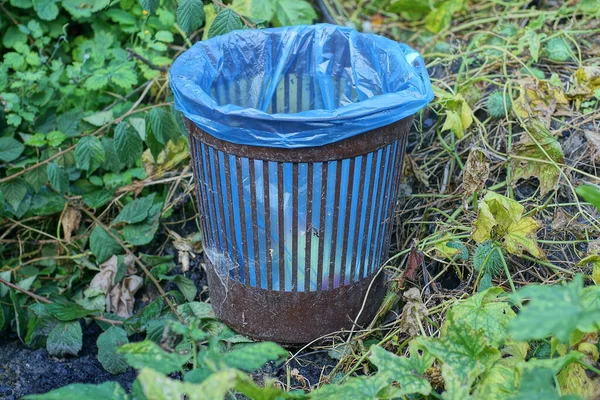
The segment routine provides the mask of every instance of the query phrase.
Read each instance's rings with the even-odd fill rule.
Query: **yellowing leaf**
[[[454,240],[452,235],[448,233],[443,235],[442,239],[446,240],[439,242],[435,244],[434,248],[439,256],[449,259],[453,259],[460,251],[460,249],[448,246],[448,244]]]
[[[600,89],[600,67],[596,66],[585,66],[578,69],[571,78],[572,85],[567,94],[570,99],[574,99],[577,108],[579,108],[582,102],[594,97],[595,92]]]
[[[150,176],[160,177],[166,172],[172,169],[181,162],[189,157],[189,146],[186,138],[181,137],[174,143],[171,139],[167,144],[165,148],[160,152],[155,160],[148,148],[143,154],[142,159],[144,169],[147,175]]]
[[[530,130],[531,138],[528,137],[522,140],[513,147],[513,154],[517,156],[532,159],[540,160],[540,162],[529,160],[513,158],[511,162],[515,184],[520,179],[526,179],[530,177],[534,177],[538,179],[539,183],[540,193],[543,196],[552,190],[556,189],[560,179],[560,170],[554,165],[548,162],[553,161],[558,164],[564,163],[565,159],[561,145],[541,123],[535,123]]]
[[[548,81],[531,78],[527,78],[518,82],[519,88],[519,97],[514,101],[513,108],[519,117],[524,119],[539,120],[543,122],[546,127],[549,127],[551,117],[554,113],[559,105],[568,105],[568,101],[562,87],[554,86]]]
[[[596,285],[600,285],[600,254],[589,254],[576,265],[581,266],[585,266],[591,264],[593,269],[592,274],[592,279]]]
[[[473,113],[468,103],[461,94],[455,94],[447,92],[437,87],[434,87],[434,93],[438,101],[445,113],[446,119],[442,127],[442,131],[450,130],[460,139],[463,137],[466,130],[474,121]]]
[[[558,383],[563,394],[577,395],[581,398],[588,399],[595,398],[595,394],[597,394],[600,389],[600,387],[598,379],[593,379],[587,376],[586,371],[579,363],[571,363],[561,370],[557,377]]]
[[[539,228],[538,223],[531,217],[522,217],[524,207],[516,201],[496,193],[489,191],[479,204],[478,216],[473,224],[473,231],[471,235],[472,239],[480,243],[484,242],[491,239],[497,240],[504,239],[504,243],[507,251],[513,254],[521,255],[524,249],[536,257],[543,259],[544,255],[542,251],[537,245],[536,233]]]
[[[510,253],[518,255],[522,255],[524,249],[537,258],[544,258],[545,256],[543,252],[537,245],[537,236],[536,234],[540,227],[538,223],[531,217],[525,217],[510,225],[505,236],[505,240],[506,250]]]

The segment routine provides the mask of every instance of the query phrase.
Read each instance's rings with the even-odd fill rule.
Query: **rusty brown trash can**
[[[387,257],[407,135],[414,112],[431,101],[430,84],[420,56],[405,45],[406,64],[398,68],[414,68],[412,76],[404,76],[407,83],[416,78],[422,93],[411,94],[413,103],[391,115],[387,107],[380,116],[376,106],[369,112],[360,111],[360,124],[350,118],[337,117],[336,110],[302,98],[314,95],[316,75],[295,72],[292,61],[287,63],[287,70],[280,69],[274,84],[266,83],[267,101],[253,101],[252,96],[265,97],[264,93],[250,90],[259,79],[246,72],[236,75],[234,66],[229,73],[217,57],[231,57],[231,51],[218,51],[224,46],[244,46],[247,33],[236,32],[224,36],[216,43],[200,42],[202,59],[215,76],[189,75],[183,67],[198,64],[199,55],[177,60],[170,73],[177,106],[186,117],[194,170],[211,302],[217,316],[235,330],[256,339],[271,340],[285,344],[305,344],[331,333],[363,326],[372,319],[385,294],[383,274],[379,272]],[[356,33],[348,28],[319,25],[315,27],[292,27],[260,31],[260,39],[273,35],[285,45],[302,34],[336,36],[335,48],[351,44]],[[376,102],[385,105],[387,100],[375,95],[362,100],[356,82],[345,76],[336,76],[335,69],[328,78],[333,83],[333,104],[341,107],[351,99],[349,107]],[[372,35],[364,35],[378,43],[382,40],[383,56],[400,44]],[[352,64],[351,51],[336,58],[336,64]],[[256,70],[256,60],[249,57],[247,67],[264,80],[264,73]],[[207,96],[204,102],[194,103],[198,93]],[[354,97],[342,95],[354,89]],[[263,102],[261,109],[248,107]],[[252,44],[254,52],[259,42],[254,40]],[[212,55],[211,45],[218,50]]]

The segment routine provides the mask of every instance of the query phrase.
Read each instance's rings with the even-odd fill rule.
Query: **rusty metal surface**
[[[355,283],[330,290],[309,292],[291,292],[267,290],[242,284],[233,280],[221,280],[215,272],[215,268],[208,263],[207,268],[211,302],[217,316],[234,330],[257,340],[268,340],[287,345],[302,345],[334,332],[351,329],[368,293],[368,297],[355,329],[359,329],[370,322],[382,301],[385,293],[383,273],[363,279]]]
[[[196,192],[200,213],[200,223],[207,250],[227,255],[230,260],[242,260],[233,270],[225,261],[207,259],[207,266],[211,301],[218,317],[240,333],[262,340],[271,340],[286,344],[304,344],[328,333],[350,329],[360,309],[364,306],[358,326],[366,324],[373,317],[385,293],[382,272],[374,282],[365,301],[365,293],[388,254],[393,215],[401,172],[407,134],[412,118],[406,118],[396,123],[326,146],[310,148],[288,149],[242,146],[217,139],[200,130],[194,123],[186,121],[190,136],[191,153],[196,181]],[[304,234],[304,249],[298,245],[299,235],[298,218],[284,220],[283,193],[290,193],[291,216],[299,214],[299,164],[305,164],[306,186],[302,204],[306,204],[306,231],[310,226],[309,221],[319,225],[314,234]],[[268,229],[274,229],[280,239],[290,234],[291,251],[296,258],[282,260],[284,240],[274,242],[269,233],[262,238],[257,222],[259,213]],[[350,229],[350,218],[345,217],[354,198],[357,203],[355,217],[364,223],[362,235]],[[271,252],[262,262],[259,251],[263,247],[277,251],[278,259],[275,263]],[[335,250],[324,252],[326,221],[329,221],[331,240],[327,245]],[[347,182],[342,177],[342,164],[347,162]],[[277,192],[277,200],[270,204],[270,190]],[[284,178],[291,180],[291,191],[285,190]],[[269,165],[275,170],[276,182],[269,176]],[[326,215],[325,203],[333,207],[332,215]],[[236,204],[249,204],[235,209],[232,201],[235,195]],[[316,260],[316,285],[311,287],[314,272]],[[314,187],[313,178],[320,178],[320,187]],[[241,225],[236,237],[227,236]],[[298,262],[299,250],[304,260],[303,266]],[[291,286],[286,287],[287,276],[291,276]],[[318,240],[318,250],[314,248],[312,240]],[[262,193],[265,199],[257,198],[257,193]],[[249,191],[243,195],[243,184]],[[242,170],[247,172],[243,183]],[[330,166],[336,173],[328,174]],[[345,214],[339,210],[345,204]],[[286,266],[292,270],[286,276]],[[354,197],[355,187],[359,196]],[[251,278],[256,286],[249,284]],[[301,273],[304,281],[298,280]]]

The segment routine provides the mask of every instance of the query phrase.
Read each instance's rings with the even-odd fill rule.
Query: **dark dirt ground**
[[[5,400],[19,399],[26,395],[43,393],[73,383],[92,383],[96,384],[108,381],[117,381],[129,391],[137,374],[135,370],[131,369],[121,375],[113,375],[103,369],[97,358],[97,351],[96,340],[101,331],[95,323],[83,327],[83,347],[78,357],[71,357],[60,359],[50,356],[45,349],[28,349],[20,341],[16,335],[4,333],[0,334],[0,399]]]

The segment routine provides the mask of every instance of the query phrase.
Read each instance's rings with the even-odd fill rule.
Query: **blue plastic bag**
[[[270,29],[236,31],[198,43],[178,57],[170,71],[170,84],[175,97],[175,107],[206,132],[220,139],[240,144],[286,148],[297,148],[330,144],[376,128],[390,124],[415,113],[427,105],[433,99],[433,92],[423,60],[419,53],[407,46],[377,35],[360,33],[350,28],[326,24],[298,26]]]

